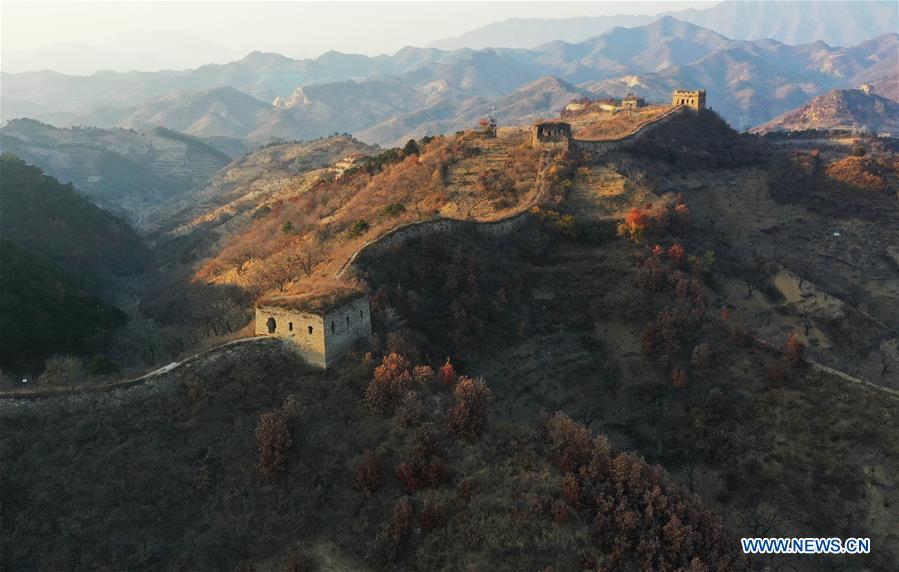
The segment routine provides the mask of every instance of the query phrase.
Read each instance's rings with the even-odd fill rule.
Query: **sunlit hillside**
[[[354,157],[346,168],[316,173],[314,177],[302,179],[296,186],[285,187],[272,199],[258,202],[252,210],[253,222],[231,236],[220,252],[202,266],[197,277],[207,281],[238,284],[259,295],[273,291],[288,292],[308,288],[316,283],[333,280],[341,267],[359,246],[403,224],[441,217],[487,221],[508,217],[541,202],[559,202],[564,194],[568,167],[565,153],[532,149],[525,129],[509,129],[492,139],[474,133],[428,138],[372,156]]]

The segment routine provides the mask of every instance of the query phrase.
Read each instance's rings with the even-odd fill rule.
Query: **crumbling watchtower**
[[[311,365],[325,369],[332,366],[357,341],[370,339],[372,335],[371,319],[368,294],[360,290],[349,288],[335,288],[320,292],[312,292],[301,295],[278,296],[265,298],[257,303],[255,315],[255,335],[266,335],[284,338],[294,343],[301,356]]]
[[[532,146],[535,147],[569,149],[571,144],[572,137],[570,124],[565,122],[543,121],[534,124],[532,128]]]

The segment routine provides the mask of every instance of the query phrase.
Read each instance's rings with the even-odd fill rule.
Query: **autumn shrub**
[[[617,231],[618,235],[629,239],[636,243],[640,244],[644,242],[648,225],[648,216],[644,210],[634,207],[627,214],[623,222],[618,224]]]
[[[568,472],[562,477],[562,491],[563,495],[570,504],[575,507],[580,507],[581,503],[581,487],[576,475],[574,473]]]
[[[671,376],[672,382],[674,387],[680,389],[686,387],[687,383],[687,377],[686,373],[683,369],[679,368],[675,368],[672,372]]]
[[[419,522],[422,529],[426,531],[430,531],[444,526],[447,520],[447,508],[445,503],[435,495],[433,494],[427,496],[422,500],[419,512]]]
[[[367,221],[363,219],[357,219],[351,226],[348,232],[349,238],[355,238],[360,236],[366,232],[369,228],[369,225]]]
[[[552,505],[551,512],[554,523],[558,526],[562,526],[568,522],[571,516],[568,507],[561,503],[557,502]]]
[[[75,385],[84,382],[87,376],[80,359],[73,356],[55,356],[46,360],[44,370],[37,379],[38,385]]]
[[[415,391],[411,391],[406,393],[395,410],[396,422],[399,427],[410,427],[419,423],[423,416],[423,407],[420,399]]]
[[[676,309],[664,308],[649,325],[643,335],[642,346],[643,351],[647,356],[652,358],[662,365],[668,365],[681,347],[681,331],[684,325],[684,318],[678,314]]]
[[[443,384],[447,387],[451,387],[455,385],[456,381],[456,375],[454,367],[449,357],[448,356],[445,363],[440,370],[440,378]]]
[[[770,365],[766,370],[766,380],[773,385],[781,385],[786,379],[787,373],[782,363],[778,362]]]
[[[793,367],[799,367],[805,362],[806,346],[795,334],[791,334],[787,340],[784,347],[784,358],[789,365]]]
[[[643,260],[639,265],[635,277],[635,283],[637,287],[650,292],[656,292],[662,290],[667,282],[667,278],[670,272],[669,268],[661,262],[658,256],[654,255]]]
[[[698,370],[703,370],[708,368],[711,366],[712,356],[711,346],[707,343],[701,343],[695,346],[691,354],[691,365]]]
[[[560,235],[570,239],[578,238],[581,234],[581,228],[574,216],[570,214],[565,214],[553,209],[544,209],[536,206],[531,208],[531,213],[535,215],[541,222],[549,226],[552,231]]]
[[[560,412],[550,418],[548,424],[552,445],[549,453],[558,466],[559,460],[558,448],[577,447],[581,453],[568,460],[578,459],[561,474],[561,492],[566,501],[582,513],[585,521],[591,523],[591,535],[598,549],[609,555],[604,564],[608,570],[749,570],[749,563],[736,548],[738,544],[714,515],[658,468],[631,454],[616,451],[605,437],[596,437]],[[561,511],[553,510],[554,518],[565,518],[557,515]]]
[[[474,485],[471,479],[467,478],[460,480],[457,486],[457,496],[459,500],[465,503],[470,502],[473,493]]]
[[[397,203],[392,203],[384,208],[383,212],[387,216],[392,218],[400,215],[406,211],[406,207],[404,205]]]
[[[564,471],[574,472],[587,463],[593,451],[594,444],[591,432],[586,428],[572,420],[561,412],[557,412],[547,421],[547,429],[551,444],[552,457],[557,466]]]
[[[468,439],[474,439],[480,436],[486,428],[487,422],[487,410],[488,402],[492,397],[492,393],[483,378],[473,379],[461,376],[453,390],[453,396],[455,400],[448,413],[448,421],[451,431]]]
[[[425,365],[420,365],[415,367],[414,367],[412,372],[413,380],[417,385],[426,386],[435,380],[436,374],[431,366]]]
[[[397,353],[393,352],[383,357],[381,364],[375,368],[373,378],[366,388],[365,397],[365,404],[371,412],[380,415],[392,413],[399,401],[413,386],[412,367],[408,359]]]
[[[430,424],[426,424],[417,431],[412,454],[412,460],[399,463],[395,469],[395,475],[404,491],[410,493],[423,488],[436,487],[445,482],[449,475],[449,470],[445,462],[439,453],[433,426]]]
[[[377,491],[380,487],[382,483],[382,470],[380,460],[373,450],[366,450],[361,460],[356,468],[356,483],[361,490],[370,495]]]
[[[411,463],[403,462],[396,466],[395,470],[395,474],[404,492],[411,493],[423,487],[423,485],[417,474],[415,469]]]
[[[686,254],[683,246],[678,243],[674,243],[668,248],[666,253],[668,258],[676,265],[681,265],[685,260]]]
[[[395,563],[400,557],[411,535],[412,513],[412,507],[408,498],[401,498],[394,507],[389,520],[379,535],[379,541],[382,560],[386,563]]]
[[[285,566],[286,572],[312,572],[317,569],[317,564],[315,558],[306,553],[292,548],[288,554]]]
[[[274,473],[283,472],[286,468],[286,455],[293,443],[287,418],[279,409],[261,415],[255,431],[255,437],[259,451],[258,468],[265,473]]]
[[[108,356],[104,355],[96,355],[88,363],[86,369],[88,374],[92,376],[97,376],[112,375],[118,373],[121,369],[119,364]]]

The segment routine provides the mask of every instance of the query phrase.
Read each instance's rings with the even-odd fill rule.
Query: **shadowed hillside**
[[[59,353],[81,353],[101,348],[115,329],[126,322],[126,314],[100,297],[110,298],[120,277],[135,274],[146,269],[151,261],[150,251],[126,222],[95,206],[70,185],[64,185],[12,155],[5,152],[0,158],[0,236],[2,244],[0,303],[0,365],[31,370],[44,358]]]

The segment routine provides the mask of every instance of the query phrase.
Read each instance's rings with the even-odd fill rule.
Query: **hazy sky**
[[[0,68],[10,72],[49,68],[70,73],[91,73],[97,69],[144,70],[195,67],[204,63],[233,61],[254,50],[278,52],[291,57],[313,57],[329,50],[368,54],[391,53],[406,45],[422,46],[436,40],[456,35],[488,23],[509,18],[556,18],[618,14],[650,14],[693,7],[708,7],[715,2],[656,1],[652,2],[221,2],[4,2],[0,2]]]

